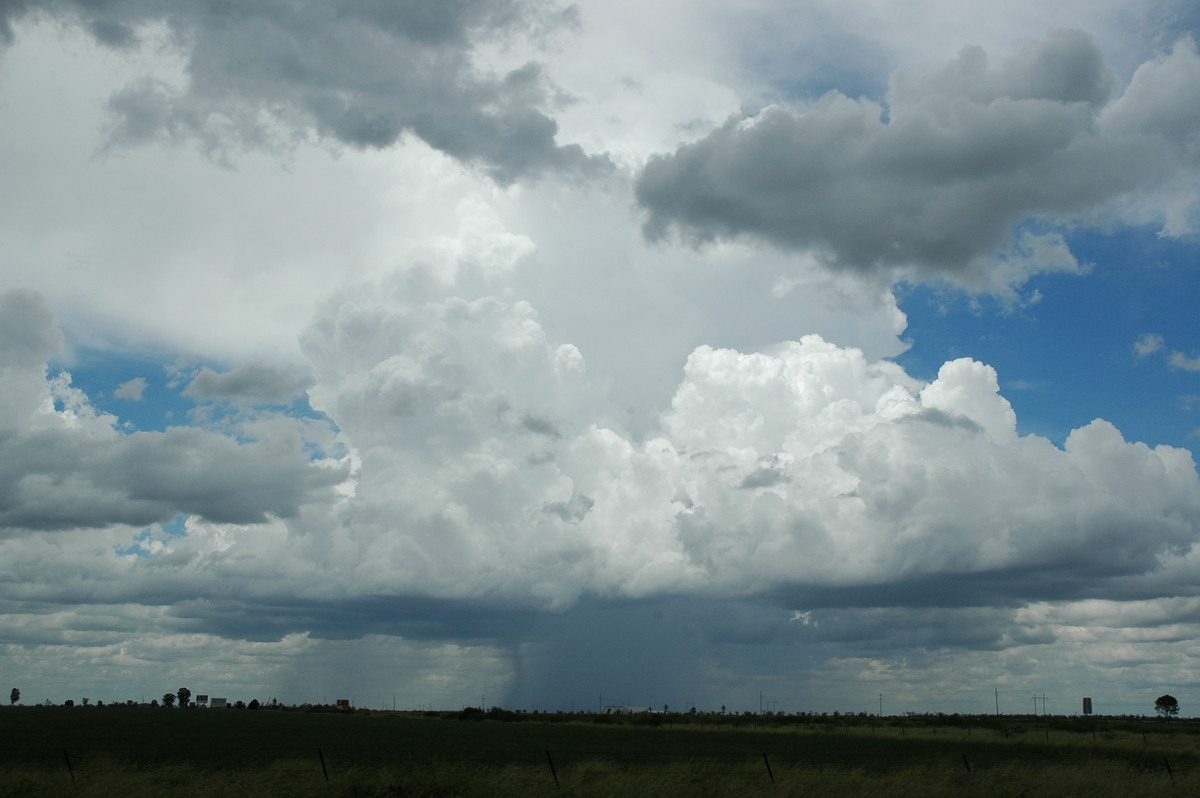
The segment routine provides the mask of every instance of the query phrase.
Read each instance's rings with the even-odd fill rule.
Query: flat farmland
[[[865,719],[654,716],[614,719],[580,715],[516,715],[512,713],[433,713],[175,709],[107,707],[21,707],[0,709],[0,796],[32,795],[318,795],[403,796],[814,795],[1143,796],[1197,793],[1200,783],[1200,729],[1187,722],[1089,719]]]

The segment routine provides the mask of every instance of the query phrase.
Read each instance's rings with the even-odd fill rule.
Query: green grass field
[[[1197,793],[1200,783],[1200,729],[1187,722],[1092,719],[1007,719],[965,718],[865,719],[654,716],[602,723],[589,716],[506,715],[509,720],[459,720],[455,714],[160,709],[121,707],[21,707],[0,709],[0,796],[278,795],[393,796],[707,796],[792,795],[1147,796]]]

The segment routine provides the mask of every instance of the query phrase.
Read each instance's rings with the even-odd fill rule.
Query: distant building
[[[601,708],[600,714],[611,715],[642,714],[651,713],[653,710],[648,706],[606,706]]]
[[[210,708],[227,708],[228,704],[227,699],[222,697],[212,697],[209,702]]]
[[[1082,711],[1084,715],[1091,715],[1093,711],[1092,703],[1092,699],[1089,697],[1084,697],[1082,700]]]
[[[336,699],[336,704],[337,708],[342,709],[348,710],[351,708],[350,699]]]
[[[198,705],[207,706],[209,701],[209,696],[206,694],[201,694],[194,697],[194,703]]]

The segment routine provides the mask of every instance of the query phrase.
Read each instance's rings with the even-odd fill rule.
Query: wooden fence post
[[[325,782],[328,783],[329,779],[328,773],[322,750],[318,747],[318,754],[324,778]]]
[[[771,782],[774,787],[776,783],[766,752],[762,753],[763,760],[765,765]]]
[[[556,788],[560,786],[555,766],[549,751],[547,749],[546,755]]]
[[[64,757],[66,764],[69,773],[73,788],[77,786],[71,762],[67,750],[62,747],[62,753]]]

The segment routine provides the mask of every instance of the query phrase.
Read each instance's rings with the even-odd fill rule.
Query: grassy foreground
[[[522,716],[517,719],[460,720],[454,714],[364,713],[23,707],[0,710],[0,796],[426,796],[695,796],[807,795],[840,796],[1149,796],[1200,793],[1200,738],[1190,724],[1070,719],[840,720],[794,718],[787,722],[675,716],[613,724],[582,716]]]

